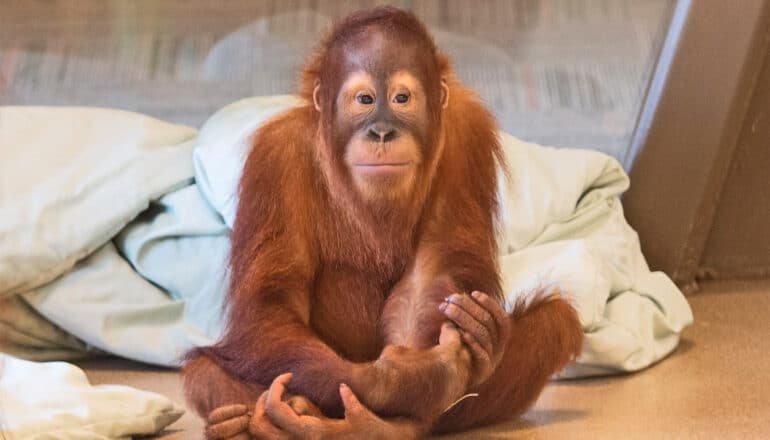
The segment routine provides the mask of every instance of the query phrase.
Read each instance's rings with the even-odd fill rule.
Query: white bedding
[[[83,371],[73,365],[63,362],[35,363],[19,359],[0,353],[0,432],[9,440],[81,440],[120,439],[129,440],[133,436],[154,434],[181,417],[185,411],[164,396],[119,385],[90,385]]]
[[[228,234],[237,201],[234,196],[249,133],[271,115],[298,102],[294,97],[248,98],[215,113],[196,137],[194,129],[167,124],[141,115],[104,109],[0,107],[0,299],[16,319],[0,319],[0,328],[24,322],[6,336],[5,349],[34,355],[38,359],[75,355],[95,348],[133,359],[163,365],[177,365],[181,354],[192,346],[212,342],[222,329],[221,302],[227,283]],[[555,283],[572,292],[587,335],[583,355],[564,375],[577,376],[639,370],[663,358],[677,346],[681,330],[692,322],[692,313],[682,294],[663,273],[649,271],[640,250],[637,236],[625,221],[618,197],[628,186],[628,178],[616,161],[598,152],[541,147],[501,134],[514,179],[500,187],[503,210],[501,261],[506,291],[511,298],[540,285]],[[53,329],[42,335],[23,331],[46,319],[77,339],[68,341]]]

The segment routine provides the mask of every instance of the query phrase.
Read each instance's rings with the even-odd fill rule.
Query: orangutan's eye
[[[397,94],[394,98],[394,100],[396,103],[403,104],[409,101],[409,95],[404,93],[399,93],[401,94]]]
[[[374,102],[374,98],[370,95],[365,93],[361,93],[361,94],[356,95],[356,101],[360,103],[366,105],[370,105]]]

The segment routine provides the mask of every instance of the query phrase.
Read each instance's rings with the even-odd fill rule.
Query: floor
[[[766,316],[770,308],[770,281],[758,282],[711,282],[689,297],[695,316],[695,324],[686,330],[680,348],[667,359],[643,372],[625,376],[551,383],[531,410],[520,419],[488,428],[450,437],[460,439],[697,439],[770,439],[770,337],[770,319]],[[179,402],[183,401],[178,373],[115,360],[94,360],[80,363],[93,383],[121,383],[167,395]],[[167,440],[196,438],[203,423],[189,411],[160,437]]]
[[[360,8],[388,2],[414,11],[431,28],[439,46],[452,57],[459,77],[479,92],[506,131],[529,141],[563,147],[581,147],[605,151],[623,162],[647,84],[671,15],[673,0],[400,0],[231,0],[223,3],[204,0],[0,0],[0,104],[109,106],[142,112],[170,121],[199,127],[218,108],[247,96],[292,93],[297,71],[320,34],[334,19]]]

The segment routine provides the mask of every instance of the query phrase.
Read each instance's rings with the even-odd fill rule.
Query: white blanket
[[[155,434],[181,417],[185,411],[164,396],[119,385],[107,385],[91,386],[83,371],[73,365],[63,362],[35,363],[19,359],[0,353],[0,438],[18,440],[72,440],[129,439],[134,436]]]
[[[136,114],[101,109],[0,107],[0,298],[4,298],[5,312],[0,307],[0,328],[11,328],[5,347],[38,359],[83,353],[96,348],[141,361],[164,365],[178,365],[179,356],[193,345],[213,342],[222,328],[221,302],[227,283],[228,233],[236,206],[235,191],[250,132],[270,116],[299,102],[294,97],[249,98],[222,109],[207,122],[196,138],[193,129],[170,125]],[[693,321],[691,311],[682,294],[663,273],[649,271],[640,250],[637,236],[625,221],[618,198],[629,182],[618,162],[598,152],[540,147],[501,133],[513,178],[500,186],[504,222],[500,238],[501,262],[506,291],[511,298],[538,286],[555,283],[572,292],[587,338],[582,356],[564,375],[577,376],[639,370],[659,360],[676,348],[681,330]],[[58,329],[36,330],[43,317],[76,338],[80,345],[60,336]]]

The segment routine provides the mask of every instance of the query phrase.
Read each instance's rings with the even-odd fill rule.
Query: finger
[[[475,320],[483,325],[488,331],[493,342],[497,340],[497,324],[495,319],[491,312],[469,295],[459,294],[452,294],[446,298],[446,302],[455,304],[472,316]]]
[[[498,326],[499,332],[497,333],[507,335],[510,329],[510,317],[501,304],[490,296],[482,292],[474,291],[472,294],[473,298],[487,310],[491,313]]]
[[[493,342],[488,329],[482,324],[477,321],[468,313],[456,304],[452,303],[442,303],[447,305],[441,309],[445,315],[464,331],[472,333],[477,341],[478,341],[487,349],[491,349],[493,346]]]
[[[360,412],[362,406],[360,402],[349,387],[345,384],[340,384],[340,388],[339,390],[345,411],[346,416],[350,413],[356,413]]]
[[[277,439],[287,438],[287,435],[274,425],[268,417],[266,413],[266,405],[269,392],[267,390],[262,393],[255,406],[253,415],[249,424],[249,433],[253,434],[258,439],[264,438]]]
[[[273,380],[273,384],[278,384],[283,388],[285,389],[286,385],[290,382],[293,376],[292,372],[288,372],[278,376]]]
[[[227,438],[226,440],[251,440],[252,438],[251,434],[249,432],[245,431],[232,437]]]
[[[272,383],[268,391],[265,404],[265,412],[272,423],[279,428],[294,433],[301,429],[299,416],[282,399],[286,384],[291,380],[291,373],[287,373],[277,377]]]
[[[208,424],[216,424],[227,420],[236,417],[241,416],[247,413],[247,406],[240,404],[236,404],[232,405],[228,405],[220,407],[214,410],[209,414],[208,419]]]
[[[458,329],[456,325],[450,322],[445,322],[442,324],[441,331],[439,337],[439,345],[444,346],[458,345],[461,344],[460,334]]]
[[[345,417],[358,417],[367,416],[371,414],[369,410],[361,403],[350,388],[345,384],[340,384],[340,394],[345,410]]]
[[[477,364],[477,366],[483,370],[490,368],[492,363],[491,353],[484,349],[475,339],[470,333],[465,333],[462,338],[472,353],[473,357]]]
[[[250,419],[249,415],[242,415],[216,424],[210,425],[206,427],[206,438],[211,440],[216,439],[227,439],[243,432],[247,432]]]
[[[321,411],[308,399],[302,396],[293,396],[290,398],[285,400],[286,404],[290,406],[295,413],[301,416],[304,415],[308,415],[318,417],[322,415]]]
[[[265,416],[265,408],[266,400],[268,395],[268,391],[264,391],[260,396],[255,405],[253,418],[259,418]]]
[[[285,373],[275,378],[271,384],[267,392],[266,403],[266,407],[268,410],[272,404],[278,403],[282,403],[283,395],[285,391],[287,385],[292,377],[292,373]]]

